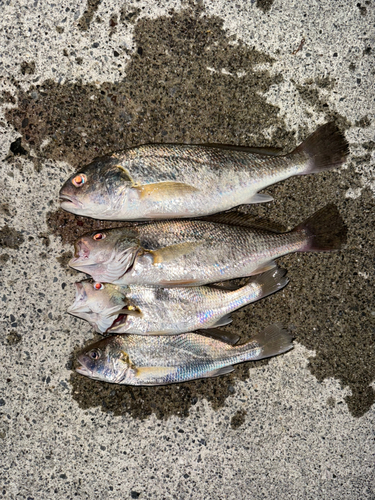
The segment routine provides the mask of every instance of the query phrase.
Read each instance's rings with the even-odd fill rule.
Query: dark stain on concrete
[[[149,142],[180,142],[193,143],[212,142],[253,145],[288,146],[292,144],[293,133],[287,132],[284,122],[278,117],[278,108],[269,104],[263,96],[272,85],[281,81],[281,74],[271,77],[267,70],[254,71],[253,66],[259,63],[273,63],[270,57],[246,46],[241,41],[231,46],[222,25],[223,21],[216,17],[200,16],[205,12],[198,8],[194,11],[187,10],[154,20],[140,19],[135,28],[135,41],[136,49],[128,66],[126,79],[113,83],[103,83],[99,88],[93,84],[45,82],[41,85],[32,86],[27,92],[19,88],[18,95],[19,106],[6,112],[7,119],[23,136],[23,146],[31,145],[38,156],[67,161],[75,167],[89,162],[95,157],[128,147]],[[273,125],[274,129],[272,141],[266,140],[263,131]],[[42,151],[40,145],[47,138],[52,140]],[[222,74],[223,70],[232,74]]]
[[[79,20],[78,21],[78,28],[82,31],[88,31],[94,15],[98,9],[99,6],[101,2],[101,0],[88,0],[86,8],[83,14]]]
[[[86,233],[98,229],[105,229],[115,227],[125,226],[127,224],[123,222],[113,222],[96,220],[74,215],[63,210],[58,210],[47,214],[47,224],[52,233],[61,237],[62,242],[65,244],[73,244],[76,239]]]
[[[0,248],[3,247],[14,249],[19,249],[20,245],[24,243],[24,238],[21,232],[16,230],[6,225],[0,230]]]
[[[328,122],[331,121],[335,121],[342,130],[348,130],[352,125],[348,119],[336,111],[331,109],[330,108],[329,102],[319,90],[320,89],[331,90],[336,82],[328,77],[325,78],[319,78],[314,81],[308,80],[302,85],[294,83],[300,95],[304,101],[318,112],[323,114]]]
[[[296,144],[295,133],[286,131],[285,123],[278,115],[278,108],[268,104],[263,96],[270,86],[281,81],[281,75],[271,77],[267,71],[253,71],[255,63],[272,63],[271,58],[227,37],[219,18],[206,16],[202,9],[196,7],[153,20],[141,19],[135,26],[135,49],[127,69],[126,80],[102,84],[98,89],[94,84],[68,83],[62,85],[49,81],[25,91],[18,89],[18,107],[7,111],[7,119],[22,135],[23,145],[30,144],[39,155],[70,162],[74,169],[98,156],[145,142],[210,142],[282,147],[290,151]],[[346,170],[290,179],[266,190],[276,199],[273,203],[249,207],[252,213],[293,227],[330,201],[336,203],[349,228],[348,248],[334,254],[297,254],[280,259],[279,264],[286,266],[291,281],[286,290],[234,314],[234,322],[226,328],[241,335],[243,342],[272,322],[280,322],[292,329],[297,342],[316,352],[309,360],[309,370],[320,381],[332,376],[353,393],[346,400],[351,413],[356,416],[364,415],[374,401],[374,392],[370,386],[375,378],[375,354],[373,348],[375,332],[375,311],[372,305],[374,253],[373,248],[375,221],[374,198],[369,190],[356,200],[344,198],[348,189],[362,188],[362,179],[353,172],[354,160]],[[187,416],[191,407],[204,397],[215,409],[225,404],[227,397],[234,392],[235,380],[246,380],[254,367],[263,367],[268,361],[238,365],[234,372],[224,377],[155,388],[133,388],[92,381],[73,372],[71,379],[73,396],[82,408],[97,406],[116,415],[126,414],[142,419],[153,413],[160,419],[175,415]],[[51,231],[70,243],[81,234],[94,228],[109,227],[113,224],[90,220],[59,211],[49,215],[48,222]],[[323,96],[333,88],[334,82],[328,78],[306,83],[297,89],[308,104],[346,129],[351,123],[330,108]],[[272,126],[274,131],[271,140],[266,140],[263,131]],[[65,252],[59,259],[65,267],[72,253]],[[41,142],[49,137],[52,141],[41,151]],[[306,137],[307,130],[299,130],[297,135]],[[223,69],[232,75],[222,74]]]
[[[275,0],[257,0],[256,3],[256,7],[257,7],[263,11],[264,13],[268,12],[271,8],[274,1]]]
[[[15,331],[11,331],[7,336],[7,345],[11,346],[19,344],[22,340],[22,336]]]
[[[238,410],[233,416],[231,419],[231,420],[230,424],[233,429],[237,429],[238,428],[245,423],[247,412],[246,410]]]
[[[31,62],[23,61],[20,66],[22,75],[31,75],[35,73],[35,70],[36,66],[34,61],[29,61]]]

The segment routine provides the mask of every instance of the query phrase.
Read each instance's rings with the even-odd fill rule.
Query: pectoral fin
[[[165,377],[169,374],[176,370],[174,367],[141,367],[136,369],[136,376],[139,380],[143,380],[147,383],[152,384],[152,379],[159,379]],[[161,382],[156,382],[159,383]]]
[[[222,368],[208,372],[204,375],[204,378],[208,378],[215,377],[227,374],[233,371],[235,367],[231,366],[227,366]]]
[[[157,250],[151,250],[150,252],[153,257],[153,264],[159,264],[165,262],[170,262],[177,259],[182,256],[185,256],[193,252],[200,246],[204,243],[201,242],[188,242],[161,248]]]
[[[138,190],[141,199],[150,198],[156,201],[164,201],[183,197],[187,195],[190,195],[199,191],[200,190],[188,184],[177,182],[171,182],[163,182],[143,185],[141,186],[135,186],[134,189]]]

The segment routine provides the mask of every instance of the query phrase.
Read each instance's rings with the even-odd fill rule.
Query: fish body
[[[316,251],[326,251],[340,248],[346,236],[345,226],[336,208],[332,205],[328,205],[290,232],[280,233],[248,227],[201,220],[181,221],[162,221],[100,231],[83,236],[75,242],[75,256],[70,262],[71,266],[92,276],[95,281],[127,285],[138,284],[169,286],[203,285],[261,273],[275,266],[274,259],[293,252]]]
[[[166,288],[153,286],[137,285],[122,286],[118,285],[93,283],[89,280],[76,284],[77,289],[75,302],[67,311],[72,314],[87,320],[100,333],[127,333],[145,335],[168,335],[193,331],[199,329],[215,328],[232,322],[230,314],[237,309],[271,294],[284,287],[288,282],[285,269],[275,268],[252,279],[244,286],[235,290],[229,290],[222,287],[205,286],[195,287],[180,287]]]
[[[91,378],[108,382],[138,386],[146,385],[161,385],[182,382],[195,379],[213,377],[225,374],[233,370],[233,365],[241,362],[261,359],[279,354],[290,350],[293,346],[291,337],[287,332],[276,325],[272,325],[254,337],[252,341],[242,345],[236,346],[194,333],[188,333],[170,336],[151,336],[125,335],[109,337],[88,347],[78,357],[79,366],[75,371]]]
[[[119,220],[137,220],[183,218],[202,216],[224,211],[241,204],[271,201],[271,196],[257,193],[266,187],[295,175],[303,175],[325,170],[341,165],[348,154],[348,145],[344,137],[333,123],[328,123],[320,128],[290,154],[259,154],[248,148],[167,144],[151,144],[129,149],[94,161],[71,176],[60,190],[61,208],[76,214],[100,219]]]

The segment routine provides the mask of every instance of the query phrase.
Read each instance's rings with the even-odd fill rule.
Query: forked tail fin
[[[298,250],[304,252],[309,251],[320,252],[336,250],[340,249],[346,242],[347,238],[347,228],[336,206],[332,204],[328,204],[294,229],[294,231],[305,231],[307,238],[306,246]]]
[[[287,330],[276,324],[274,324],[267,327],[261,332],[252,338],[250,342],[233,348],[233,350],[242,351],[242,356],[248,352],[252,351],[257,348],[260,348],[260,352],[256,356],[252,355],[247,359],[252,360],[258,360],[281,354],[288,351],[293,348],[293,339]]]
[[[334,168],[344,163],[349,153],[349,147],[346,139],[335,123],[331,122],[320,127],[294,150],[291,155],[304,153],[308,157],[305,170],[298,175],[306,175]]]

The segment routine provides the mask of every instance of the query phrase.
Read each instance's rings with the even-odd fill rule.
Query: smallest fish
[[[102,334],[106,332],[115,333],[129,333],[143,335],[169,335],[188,332],[200,329],[214,328],[228,324],[232,321],[231,316],[232,312],[248,304],[256,301],[276,292],[286,286],[289,280],[286,276],[286,270],[277,267],[249,279],[245,286],[237,289],[229,289],[225,286],[210,286],[165,288],[156,286],[136,285],[125,286],[94,282],[86,280],[76,284],[76,298],[74,304],[67,310],[70,314],[80,317],[88,321],[96,331]]]
[[[119,335],[106,338],[89,346],[78,356],[77,360],[79,365],[75,370],[80,374],[90,378],[107,382],[137,386],[151,386],[178,383],[201,378],[207,378],[227,374],[234,370],[233,365],[247,361],[253,361],[270,357],[283,353],[293,348],[292,338],[288,332],[277,325],[271,325],[260,333],[254,336],[252,340],[244,344],[237,346],[195,333],[188,333],[170,336]]]

